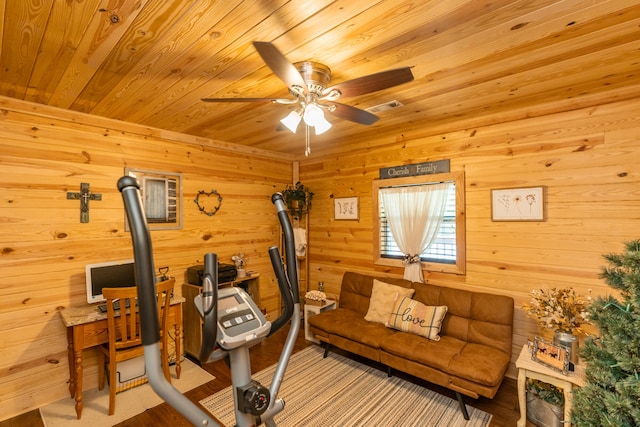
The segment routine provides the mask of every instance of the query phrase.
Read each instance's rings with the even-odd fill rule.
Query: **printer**
[[[218,284],[229,282],[235,280],[237,272],[234,264],[218,263]],[[187,280],[189,284],[197,285],[202,286],[203,277],[204,273],[204,265],[195,265],[187,268]]]

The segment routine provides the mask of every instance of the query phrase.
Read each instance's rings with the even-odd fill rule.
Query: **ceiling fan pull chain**
[[[306,144],[305,151],[305,156],[309,156],[310,154],[310,126],[305,124],[305,130],[306,128],[305,137]]]

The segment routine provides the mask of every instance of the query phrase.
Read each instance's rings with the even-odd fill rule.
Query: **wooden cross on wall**
[[[95,200],[102,201],[102,194],[94,194],[90,193],[90,183],[81,183],[80,188],[80,192],[67,192],[67,200],[80,200],[80,223],[89,223],[89,200]]]

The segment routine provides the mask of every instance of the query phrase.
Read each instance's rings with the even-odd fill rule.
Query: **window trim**
[[[425,184],[448,181],[455,181],[456,207],[456,264],[422,261],[423,271],[440,272],[454,274],[466,274],[466,268],[465,189],[464,172],[446,173],[409,177],[374,180],[372,185],[373,237],[374,250],[373,255],[375,265],[404,268],[403,260],[380,257],[380,232],[379,209],[379,192],[380,188],[395,186]]]

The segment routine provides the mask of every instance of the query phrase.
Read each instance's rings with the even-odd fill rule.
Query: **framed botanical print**
[[[334,198],[334,220],[359,220],[359,208],[358,204],[359,200],[357,196],[356,197],[338,198]]]
[[[491,190],[491,205],[492,221],[544,221],[544,187],[528,187],[523,188],[495,189]]]

